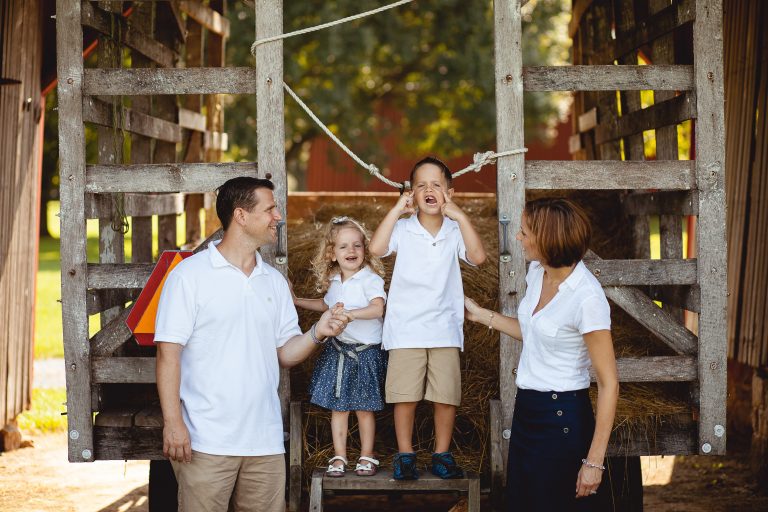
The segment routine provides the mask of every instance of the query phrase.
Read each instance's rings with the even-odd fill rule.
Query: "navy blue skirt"
[[[387,364],[387,352],[381,349],[381,344],[369,345],[349,344],[341,342],[334,338],[330,338],[315,363],[309,390],[311,403],[335,411],[382,411],[385,405],[383,387]]]
[[[582,459],[586,457],[593,437],[595,422],[588,389],[562,392],[544,392],[518,389],[511,432],[507,473],[507,511],[568,511],[595,510],[596,496],[575,499],[576,483]]]

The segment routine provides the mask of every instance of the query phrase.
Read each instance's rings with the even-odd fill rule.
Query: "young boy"
[[[416,408],[419,401],[426,399],[434,403],[435,451],[432,457],[432,472],[443,478],[460,478],[464,474],[449,451],[457,408],[461,397],[461,383],[459,353],[463,348],[463,329],[464,307],[459,257],[472,265],[480,265],[486,260],[486,255],[483,245],[469,218],[451,199],[453,193],[451,173],[447,166],[437,158],[427,157],[416,163],[410,176],[413,192],[405,192],[379,225],[370,243],[370,252],[379,257],[396,252],[397,256],[389,291],[389,298],[383,333],[383,347],[389,351],[389,365],[386,380],[386,401],[395,404],[394,413],[398,450],[394,460],[394,478],[400,480],[417,479],[416,456],[411,442]],[[398,220],[401,215],[418,211],[416,215]]]

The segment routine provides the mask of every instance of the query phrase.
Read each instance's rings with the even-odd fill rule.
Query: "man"
[[[164,422],[162,451],[171,460],[179,485],[179,504],[184,512],[226,510],[231,498],[236,511],[284,512],[285,469],[283,428],[278,392],[279,366],[290,367],[306,359],[325,337],[339,335],[348,321],[341,305],[326,311],[309,332],[301,334],[288,283],[280,273],[262,260],[257,250],[277,239],[277,223],[281,218],[274,201],[272,182],[263,179],[241,177],[228,180],[218,190],[216,209],[224,230],[222,241],[210,243],[207,250],[185,259],[169,274],[161,295],[156,322],[157,364],[157,381]]]

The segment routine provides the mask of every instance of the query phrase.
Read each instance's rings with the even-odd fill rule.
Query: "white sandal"
[[[376,474],[380,464],[379,460],[370,457],[364,456],[360,456],[356,465],[355,472],[358,476],[372,476]],[[365,464],[361,463],[363,460]]]
[[[340,477],[344,476],[348,462],[346,458],[339,455],[337,455],[328,460],[329,465],[325,473],[326,476],[331,477]],[[343,464],[339,466],[332,464],[336,461],[341,461]]]

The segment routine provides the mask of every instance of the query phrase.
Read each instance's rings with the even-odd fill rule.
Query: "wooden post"
[[[701,313],[699,319],[699,377],[700,381],[699,452],[705,454],[724,454],[726,446],[725,423],[726,368],[727,270],[726,253],[727,249],[726,226],[724,113],[722,7],[722,0],[697,0],[693,36],[695,61],[694,68],[697,103],[696,142],[696,170],[699,193],[699,209],[697,241],[698,273],[701,295]]]
[[[132,236],[131,263],[146,263],[152,261],[152,219],[151,215],[132,216]],[[141,135],[133,134],[131,141],[131,164],[143,164],[152,163],[152,142],[150,138]],[[131,17],[132,26],[151,37],[155,32],[151,22],[155,7],[154,3],[144,3],[137,6]],[[133,96],[131,106],[133,110],[150,115],[152,100],[151,96]],[[131,60],[132,68],[151,68],[155,66],[151,60],[136,51],[132,51]]]
[[[203,194],[188,194],[185,198],[185,245],[196,246],[203,239],[199,214],[203,204]],[[202,57],[204,49],[203,36],[203,28],[193,17],[187,17],[186,58],[186,68],[201,67],[203,63]],[[204,161],[203,144],[204,133],[194,130],[188,130],[186,141],[186,149],[184,157],[184,162],[200,162]],[[202,96],[198,94],[191,94],[183,98],[185,108],[199,114],[202,107]]]
[[[209,132],[224,133],[224,110],[220,95],[216,94],[206,96],[207,114],[207,123],[206,127]],[[208,67],[225,67],[225,61],[226,35],[213,32],[208,32]],[[204,234],[209,235],[219,228],[220,223],[214,207],[205,208],[205,225]],[[216,162],[221,160],[222,154],[222,149],[207,149],[205,156],[206,162]],[[226,3],[222,0],[211,0],[209,7],[224,16],[226,15]]]
[[[118,207],[123,198],[122,194],[110,194],[101,198],[111,202],[110,208],[111,216],[104,218],[99,218],[99,262],[104,263],[124,263],[124,235],[122,231],[122,226],[117,226],[123,222],[119,217],[123,215],[122,208]],[[99,99],[109,105],[113,113],[113,127],[97,126],[98,154],[98,162],[102,164],[120,164],[124,162],[123,147],[122,114],[123,106],[121,97],[103,97]],[[99,36],[98,55],[98,68],[122,68],[121,24],[116,22],[112,24],[114,33],[109,36]],[[121,18],[122,1],[101,0],[98,5],[102,9],[114,17]],[[115,307],[101,313],[101,326],[105,326],[119,314],[121,308]]]
[[[61,219],[61,260],[63,338],[66,363],[68,440],[68,459],[72,462],[94,461],[90,387],[91,383],[88,320],[86,301],[87,271],[85,205],[85,134],[83,122],[82,95],[83,65],[83,36],[81,22],[81,3],[69,0],[57,0],[56,10],[57,64],[59,112],[59,140]]]
[[[287,218],[287,182],[284,150],[285,144],[283,77],[283,44],[282,39],[256,47],[256,58],[257,146],[257,171],[260,177],[270,176],[275,186],[274,196],[278,211]],[[256,40],[280,34],[283,29],[283,0],[256,0],[255,11]],[[276,258],[276,246],[269,246],[261,249],[262,256],[285,276],[287,272],[287,254],[283,253]],[[290,395],[289,371],[281,370],[281,374],[279,390],[284,424],[287,424],[288,406]],[[277,236],[287,237],[286,229],[282,228]],[[283,247],[287,247],[287,243],[283,242]]]
[[[156,6],[156,21],[155,36],[158,41],[174,51],[178,45],[175,32],[167,29],[173,22],[172,6],[160,1]],[[177,248],[177,237],[176,214],[158,216],[158,251],[172,250]],[[155,117],[176,123],[178,118],[177,111],[176,95],[163,95],[155,98],[153,108]],[[177,161],[176,148],[175,143],[157,140],[155,144],[154,163],[171,163]]]
[[[523,102],[521,5],[519,0],[496,0],[494,4],[495,30],[495,76],[497,124],[497,152],[524,147]],[[515,240],[525,202],[525,164],[524,153],[499,159],[497,166],[497,208],[499,219],[499,278],[499,300],[501,312],[506,315],[516,316],[518,304],[525,291],[525,260],[521,249]],[[500,389],[502,429],[510,429],[515,401],[516,385],[514,380],[521,351],[521,344],[503,333],[500,338]],[[502,449],[493,449],[492,454],[502,453],[503,461],[492,461],[492,467],[506,468],[508,438],[502,435]],[[492,476],[497,488],[505,480],[503,474]]]

